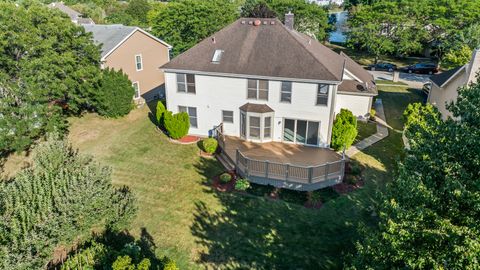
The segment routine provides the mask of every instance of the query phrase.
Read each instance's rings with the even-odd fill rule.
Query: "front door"
[[[320,126],[319,122],[314,121],[291,119],[285,119],[284,122],[283,135],[283,139],[285,142],[289,142],[308,145],[315,145],[315,146],[319,144],[319,126]]]

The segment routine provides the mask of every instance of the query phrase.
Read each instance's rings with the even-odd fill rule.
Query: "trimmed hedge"
[[[175,114],[169,111],[166,111],[163,116],[164,126],[169,135],[172,139],[179,139],[187,135],[190,126],[190,122],[188,113],[184,112],[182,112]]]
[[[331,147],[337,151],[344,149],[342,148],[348,149],[353,143],[358,133],[357,128],[357,120],[355,116],[354,116],[352,112],[346,109],[341,109],[340,113],[336,117],[333,127],[332,132],[332,138]]]
[[[209,154],[212,154],[216,152],[218,145],[218,143],[216,139],[214,138],[209,138],[202,140],[201,144],[202,148],[203,151]]]

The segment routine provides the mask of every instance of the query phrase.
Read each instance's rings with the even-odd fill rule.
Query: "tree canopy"
[[[122,72],[122,70],[116,71],[107,67],[107,69],[102,70],[102,75],[100,83],[100,87],[95,99],[95,104],[99,114],[110,117],[120,117],[129,113],[133,107],[133,103],[132,98],[135,93],[132,84],[127,75]]]
[[[241,9],[241,17],[276,17],[283,22],[285,13],[291,12],[295,14],[295,29],[299,31],[314,37],[319,40],[325,40],[327,36],[327,30],[329,29],[328,20],[328,14],[324,8],[315,3],[301,0],[246,0]]]
[[[113,188],[111,181],[111,170],[107,167],[100,166],[90,157],[80,155],[65,142],[52,135],[47,142],[39,145],[35,148],[33,161],[31,166],[21,171],[10,181],[0,181],[0,269],[43,269],[52,258],[54,249],[61,245],[68,247],[74,244],[73,241],[90,237],[90,232],[94,227],[98,229],[107,228],[114,230],[124,229],[135,213],[134,198],[128,188]]]
[[[351,30],[349,34],[350,44],[367,50],[376,55],[391,53],[402,55],[421,53],[424,49],[433,47],[437,49],[437,56],[442,57],[450,40],[460,29],[464,29],[479,21],[480,17],[480,1],[460,0],[419,0],[415,1],[395,0],[379,0],[367,5],[358,5],[351,9],[349,23]]]
[[[157,36],[173,46],[173,54],[176,55],[190,48],[203,39],[216,32],[235,20],[238,15],[236,8],[229,0],[179,0],[170,2],[162,7],[158,7],[150,18],[150,23],[153,34]]]
[[[410,105],[406,112],[405,134],[410,146],[404,161],[399,166],[397,177],[387,188],[383,201],[378,209],[378,227],[365,229],[364,240],[359,242],[354,262],[355,268],[396,269],[404,268],[417,269],[474,269],[478,268],[480,249],[480,209],[480,146],[478,142],[480,138],[480,84],[475,84],[460,90],[457,102],[450,105],[449,109],[457,120],[442,120],[437,110],[431,105]]]

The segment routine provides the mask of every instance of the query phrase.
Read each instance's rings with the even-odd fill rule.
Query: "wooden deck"
[[[327,163],[328,162],[334,162],[342,160],[342,156],[338,154],[334,151],[329,149],[277,142],[257,143],[248,142],[238,137],[225,136],[225,150],[229,157],[236,163],[236,151],[237,149],[245,156],[252,159],[282,163],[301,166],[315,166]]]

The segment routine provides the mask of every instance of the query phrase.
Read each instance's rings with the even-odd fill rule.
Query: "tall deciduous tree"
[[[410,146],[405,159],[399,167],[398,176],[387,188],[384,200],[378,210],[378,228],[366,229],[363,240],[359,243],[354,262],[355,267],[360,269],[477,269],[479,264],[480,244],[480,172],[479,168],[480,156],[480,85],[476,84],[459,91],[459,97],[456,103],[449,106],[450,110],[458,120],[442,120],[437,110],[430,105],[424,106],[419,104],[408,108],[405,132]]]
[[[406,1],[402,0],[379,0],[369,5],[359,5],[351,9],[349,22],[351,30],[349,36],[351,45],[356,45],[371,51],[375,54],[384,53],[394,53],[403,55],[422,52],[423,49],[434,47],[437,48],[437,56],[442,57],[448,40],[460,30],[466,28],[480,20],[480,1],[460,0],[445,0],[441,1],[429,0]],[[380,46],[381,50],[375,51],[376,46]]]
[[[76,240],[89,237],[90,231],[94,228],[108,227],[114,229],[123,229],[135,213],[134,198],[128,188],[115,189],[111,183],[111,172],[109,168],[100,166],[90,157],[80,155],[65,142],[52,136],[47,142],[40,145],[35,149],[32,166],[18,173],[12,181],[0,182],[0,269],[43,269],[52,258],[54,249],[61,245],[68,247]]]
[[[176,55],[190,48],[203,39],[214,33],[235,20],[238,14],[235,6],[229,0],[179,0],[177,1],[169,2],[165,7],[155,10],[154,16],[151,20],[150,24],[152,28],[153,33],[164,40],[168,43],[173,45],[173,54]]]
[[[90,106],[93,95],[96,91],[99,74],[100,55],[99,47],[93,44],[91,34],[85,32],[83,28],[75,25],[61,12],[36,3],[21,5],[3,2],[0,5],[0,70],[9,76],[14,81],[21,79],[32,91],[32,95],[37,102],[46,103],[54,101],[66,104],[65,110],[72,113],[78,113]]]
[[[324,40],[327,36],[327,30],[329,29],[328,20],[328,15],[325,9],[315,3],[301,0],[246,0],[241,9],[241,16],[246,17],[277,17],[283,22],[285,13],[291,12],[295,14],[295,29],[299,31],[314,37],[319,40]]]

